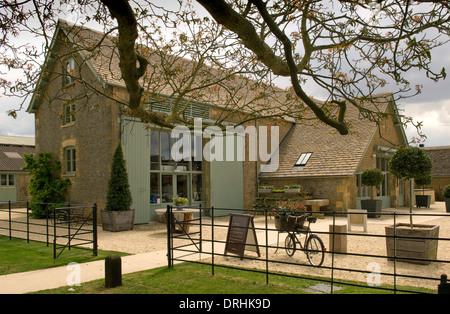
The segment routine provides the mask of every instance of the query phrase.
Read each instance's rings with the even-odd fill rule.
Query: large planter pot
[[[376,218],[380,217],[380,215],[382,207],[382,200],[361,200],[361,209],[367,210],[369,219],[370,218]]]
[[[417,208],[423,207],[428,208],[430,208],[431,200],[431,195],[416,195],[416,204]]]
[[[101,211],[102,226],[104,231],[110,231],[115,232],[120,231],[133,230],[134,226],[134,210],[128,210],[124,211]]]
[[[444,201],[445,199],[446,211],[446,212],[450,212],[450,198],[445,198]]]
[[[394,226],[385,226],[386,238],[386,244],[388,260],[393,260],[394,256],[400,261],[421,264],[429,264],[432,260],[436,260],[437,255],[439,232],[439,225],[426,225],[414,224],[412,229],[409,224],[406,224],[401,223],[396,225],[395,230],[395,255],[394,252]],[[428,261],[412,260],[407,258],[427,259]],[[416,239],[411,237],[416,237]]]

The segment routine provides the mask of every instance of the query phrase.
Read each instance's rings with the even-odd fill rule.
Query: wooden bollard
[[[123,285],[122,284],[122,277],[121,260],[120,256],[114,254],[106,257],[105,262],[105,287],[108,288],[112,288]]]

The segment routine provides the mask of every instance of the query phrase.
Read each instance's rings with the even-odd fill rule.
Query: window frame
[[[74,124],[76,120],[75,115],[75,103],[68,103],[63,106],[63,125],[69,125]]]
[[[68,146],[64,148],[64,173],[68,175],[75,174],[76,174],[76,147],[74,146]]]
[[[177,162],[171,159],[163,161],[162,157],[167,155],[167,153],[162,146],[171,145],[177,140],[170,138],[170,130],[156,130],[152,129],[150,139],[150,149],[154,148],[158,150],[156,153],[151,151],[149,163],[151,164],[149,173],[150,179],[150,205],[163,204],[169,204],[173,201],[163,202],[164,197],[163,178],[163,176],[166,180],[169,175],[172,179],[172,197],[179,196],[174,193],[179,194],[177,183],[178,176],[186,176],[188,200],[189,200],[189,204],[198,204],[206,201],[205,186],[205,170],[203,161],[202,159],[199,171],[197,167],[199,166],[198,161],[194,160],[194,155],[187,161],[184,160]],[[201,174],[201,185],[197,186],[195,190],[193,184],[194,176],[196,176]],[[152,178],[158,178],[156,182],[158,186],[154,185],[156,193],[152,193]],[[161,133],[168,133],[169,138],[165,140],[162,137]],[[196,196],[201,198],[200,200],[196,200],[194,196],[194,191]],[[157,132],[158,136],[156,140],[153,132]],[[152,138],[155,140],[156,146],[151,142]],[[192,140],[195,140],[195,136],[191,137],[191,146],[192,144]],[[196,190],[198,186],[201,190]],[[159,196],[155,194],[159,192]],[[195,178],[197,181],[198,177]]]
[[[63,85],[64,87],[73,85],[74,83],[75,85],[75,77],[76,73],[75,66],[75,60],[72,56],[71,58],[66,59],[64,63],[64,76]]]
[[[15,174],[7,173],[0,173],[0,187],[15,187],[16,185],[16,178]],[[4,177],[6,179],[5,184],[3,184]],[[12,180],[12,185],[11,182],[11,178]]]
[[[301,154],[294,165],[294,168],[304,168],[308,162],[311,157],[313,153],[314,152],[304,152],[306,153],[301,153]]]

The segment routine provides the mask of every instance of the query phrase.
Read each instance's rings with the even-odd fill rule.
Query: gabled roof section
[[[361,161],[367,150],[377,130],[377,126],[375,122],[371,122],[361,117],[358,110],[353,106],[349,105],[346,119],[353,122],[355,134],[351,134],[343,136],[334,131],[331,127],[321,123],[314,125],[309,125],[302,123],[295,124],[290,132],[280,144],[279,151],[279,166],[277,172],[264,172],[260,173],[260,179],[277,178],[318,177],[330,177],[353,176],[356,172]],[[373,96],[375,105],[380,112],[385,112],[392,107],[396,107],[391,93],[387,93]],[[295,166],[301,154],[312,153],[306,164],[300,167]],[[400,136],[404,143],[406,145],[406,137]],[[403,129],[401,124],[396,127]],[[397,110],[391,108],[391,112]]]
[[[431,159],[433,164],[433,168],[431,174],[434,177],[450,177],[450,146],[438,146],[436,147],[424,147],[423,150],[428,154]]]
[[[204,64],[201,71],[195,71],[199,76],[195,78],[192,88],[206,84],[213,90],[202,93],[201,98],[190,99],[188,94],[184,98],[202,105],[223,107],[227,105],[227,109],[251,113],[257,112],[265,116],[279,116],[280,110],[288,110],[292,112],[302,112],[306,109],[295,98],[287,97],[287,92],[283,89],[271,85],[270,92],[264,91],[265,97],[261,97],[261,90],[251,85],[258,86],[259,82],[237,75],[229,77],[227,72]],[[126,88],[120,71],[118,51],[115,42],[117,37],[84,27],[70,24],[64,20],[60,20],[57,25],[50,49],[45,60],[41,76],[38,81],[36,90],[26,112],[32,113],[36,111],[42,100],[42,93],[48,82],[46,78],[51,71],[62,43],[61,38],[65,38],[74,51],[81,56],[84,62],[92,71],[102,86],[110,85]],[[191,78],[190,74],[197,63],[190,60],[165,54],[161,51],[156,52],[141,45],[137,48],[142,50],[149,63],[147,70],[148,76],[153,78],[158,83],[154,90],[150,90],[153,86],[145,86],[151,93],[160,95],[164,98],[178,94],[171,84],[175,82],[182,84],[187,84]],[[181,77],[166,85],[164,70],[161,65],[164,61],[166,66],[176,67],[182,65],[186,71],[176,71]],[[220,82],[228,87],[215,89],[215,82]],[[290,117],[283,118],[292,121]],[[251,101],[256,99],[256,103]]]
[[[31,154],[35,152],[34,142],[34,138],[23,137],[7,136],[0,136],[0,172],[21,172],[23,167],[25,166],[24,158],[24,154]]]

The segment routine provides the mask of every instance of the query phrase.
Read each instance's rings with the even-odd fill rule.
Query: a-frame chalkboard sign
[[[255,217],[252,215],[240,214],[230,214],[230,218],[225,249],[224,254],[231,253],[239,255],[242,259],[245,250],[253,251],[257,253],[260,258],[260,254],[253,218]]]

